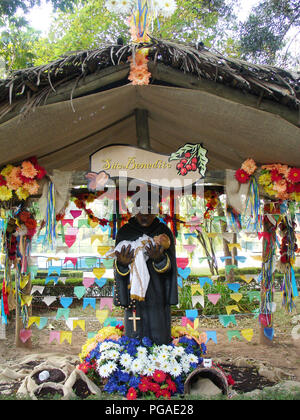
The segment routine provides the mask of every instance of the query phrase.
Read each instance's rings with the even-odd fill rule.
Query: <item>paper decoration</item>
[[[202,278],[198,278],[200,285],[201,288],[203,288],[203,286],[207,283],[211,285],[213,285],[213,281],[208,277],[200,277]]]
[[[184,233],[184,235],[185,239],[189,239],[191,237],[195,237],[196,239],[197,235],[194,231],[193,233]]]
[[[235,260],[236,260],[241,263],[245,263],[247,259],[247,257],[245,256],[234,256]]]
[[[61,220],[63,226],[67,225],[68,223],[72,228],[73,226],[73,224],[74,220],[72,219],[65,219]]]
[[[59,281],[60,281],[64,284],[65,284],[67,277],[59,277]]]
[[[186,312],[186,317],[191,320],[194,321],[194,319],[198,317],[198,312],[195,308],[194,310],[188,310],[184,311]]]
[[[105,320],[108,316],[109,312],[110,311],[106,309],[104,310],[96,310],[96,318],[99,320],[100,324],[103,324]]]
[[[239,283],[227,283],[227,287],[232,291],[235,293],[238,292],[238,291],[240,288],[241,287]]]
[[[227,333],[228,339],[230,342],[233,337],[237,337],[240,341],[241,339],[240,332],[237,330],[231,330],[227,331]]]
[[[183,279],[181,277],[177,277],[177,282],[179,287],[182,288],[183,286]]]
[[[226,262],[225,261],[230,259],[231,261],[232,257],[233,256],[221,256],[220,259],[222,262]]]
[[[53,277],[49,276],[47,276],[45,280],[45,285],[51,282],[52,280],[56,286],[57,282],[58,284],[58,276]]]
[[[200,284],[192,284],[191,286],[190,284],[191,294],[192,296],[196,294],[198,291],[202,296],[204,292],[203,290],[204,289],[200,287]]]
[[[189,325],[193,328],[194,328],[194,322],[192,321],[188,318],[184,316],[184,317],[181,318],[181,326],[184,326],[185,327]]]
[[[95,280],[95,278],[93,277],[84,277],[83,280],[83,282],[82,282],[85,288],[89,288],[90,287],[94,284]]]
[[[184,269],[183,269],[179,267],[178,269],[178,273],[183,279],[187,279],[191,272],[191,269],[188,267]]]
[[[90,305],[93,309],[95,309],[96,301],[96,299],[94,298],[83,298],[83,309],[84,309],[88,306]]]
[[[274,336],[274,329],[271,327],[265,327],[264,330],[264,336],[268,338],[268,339],[272,341]]]
[[[40,317],[36,316],[32,316],[28,318],[27,328],[30,328],[31,325],[35,323],[37,325],[39,325],[40,321]]]
[[[72,342],[72,332],[68,331],[60,331],[60,336],[59,343],[62,344],[65,340],[71,344]]]
[[[22,307],[24,305],[30,306],[32,301],[33,296],[31,295],[27,295],[21,294],[21,303]]]
[[[63,264],[65,264],[70,261],[73,265],[75,267],[77,263],[78,259],[79,258],[73,257],[65,257]]]
[[[205,331],[207,338],[206,342],[204,343],[207,344],[209,340],[211,340],[215,342],[217,345],[217,335],[216,331]]]
[[[228,248],[230,252],[232,252],[233,248],[236,248],[241,250],[242,249],[240,244],[238,243],[230,243],[232,244],[228,244]]]
[[[237,302],[238,302],[242,299],[243,295],[242,293],[232,293],[231,295],[230,293],[230,298]]]
[[[77,236],[75,235],[73,235],[65,234],[64,239],[65,237],[65,242],[68,247],[71,248],[76,241]]]
[[[191,253],[195,250],[196,246],[195,244],[187,244],[183,245],[183,247],[186,251],[187,249],[187,252]]]
[[[113,298],[107,297],[105,297],[100,299],[100,310],[107,306],[110,310],[111,312],[112,310],[113,302]]]
[[[37,329],[42,329],[46,326],[48,322],[48,318],[46,317],[40,317],[39,323],[35,325],[39,328]]]
[[[114,264],[114,259],[103,259],[102,264],[103,262],[104,267],[107,269],[112,269]]]
[[[245,329],[241,330],[241,333],[244,338],[248,341],[251,341],[253,337],[253,329]]]
[[[103,278],[99,279],[95,279],[95,282],[100,288],[104,286],[106,283],[108,279],[106,278]]]
[[[33,295],[36,291],[40,294],[42,295],[45,287],[44,286],[40,286],[34,285],[31,290],[31,294]]]
[[[68,308],[72,303],[73,302],[73,298],[71,297],[60,297],[60,302],[61,304],[64,308]]]
[[[251,275],[240,275],[240,278],[245,281],[245,282],[249,284],[251,281],[255,279],[255,276],[250,274]]]
[[[192,305],[193,307],[197,304],[199,303],[203,308],[204,306],[204,296],[203,296],[195,295],[197,296],[192,296]]]
[[[56,316],[56,320],[60,319],[62,316],[67,320],[69,317],[69,313],[70,309],[68,308],[58,308],[57,311]]]
[[[235,325],[237,325],[236,319],[234,315],[219,315],[219,320],[221,324],[225,327],[226,327],[231,323]]]
[[[99,268],[93,268],[93,273],[97,279],[99,279],[105,274],[106,270],[105,268],[101,267]]]
[[[97,332],[88,332],[87,336],[88,338],[89,339],[94,338],[97,334]]]
[[[52,302],[53,303],[56,299],[56,297],[54,296],[44,296],[46,297],[42,297],[44,298],[42,299],[44,303],[48,306],[50,306]]]
[[[104,256],[107,252],[108,254],[109,249],[110,251],[112,247],[110,246],[105,246],[101,245],[97,247],[97,252],[102,256]]]
[[[58,331],[50,331],[49,338],[49,343],[50,343],[55,340],[59,343],[60,341],[60,332]]]
[[[85,320],[73,320],[73,328],[74,330],[77,326],[80,327],[84,332],[85,330]]]
[[[225,307],[227,314],[228,315],[230,315],[233,310],[238,311],[236,312],[240,312],[239,307],[236,305],[229,305]]]
[[[36,277],[38,270],[38,266],[30,266],[28,269],[29,274],[30,272],[31,278],[32,279],[34,279]]]
[[[214,239],[215,238],[218,236],[218,233],[214,232],[209,232],[208,234],[207,232],[207,237],[210,238]]]
[[[82,213],[82,210],[70,210],[70,213],[74,219],[78,218]]]
[[[235,269],[238,268],[236,265],[226,265],[225,268],[226,273],[228,274],[230,271]]]
[[[91,244],[92,246],[94,242],[97,241],[102,242],[103,240],[103,235],[102,235],[95,234],[91,236]]]
[[[23,275],[20,282],[20,289],[24,289],[28,283],[30,276],[31,275]]]
[[[98,258],[96,257],[91,257],[89,258],[85,258],[85,263],[88,267],[92,267],[95,266],[98,260]]]
[[[183,269],[183,270],[188,266],[189,262],[189,258],[176,258],[177,266],[179,268]]]
[[[119,322],[118,321],[115,317],[108,317],[104,322],[104,327],[109,326],[113,326],[114,328],[117,324],[118,325]]]
[[[19,337],[24,344],[29,338],[30,338],[32,334],[32,330],[22,329],[21,329],[19,333]]]
[[[80,228],[84,226],[85,227],[90,228],[90,225],[89,225],[87,220],[85,219],[79,219],[78,222],[78,228]]]
[[[260,300],[260,292],[258,291],[248,291],[247,294],[251,303],[254,299]]]
[[[269,311],[271,313],[275,313],[276,311],[276,306],[277,308],[276,302],[267,302],[266,307],[268,312]]]
[[[219,294],[207,294],[207,297],[210,302],[214,304],[212,305],[216,305],[219,300],[221,297],[221,295]]]
[[[259,321],[263,326],[268,327],[270,323],[271,318],[271,314],[259,314]]]
[[[262,262],[263,261],[262,256],[256,255],[251,255],[251,258],[258,261]]]

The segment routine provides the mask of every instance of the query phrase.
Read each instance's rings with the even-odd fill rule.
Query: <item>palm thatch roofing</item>
[[[111,143],[140,144],[136,109],[147,111],[150,149],[156,152],[168,154],[187,142],[203,142],[208,151],[209,169],[237,168],[246,157],[252,157],[259,163],[280,162],[299,167],[300,157],[300,73],[294,73],[276,67],[256,65],[234,58],[226,58],[217,52],[164,40],[151,39],[151,43],[146,45],[107,45],[94,50],[82,51],[66,55],[45,65],[15,71],[8,79],[0,81],[0,136],[1,152],[0,165],[20,160],[35,154],[47,168],[87,170],[89,165],[89,155],[101,147]],[[130,69],[128,59],[137,48],[149,47],[149,70],[152,75],[150,86],[133,86],[128,79]]]

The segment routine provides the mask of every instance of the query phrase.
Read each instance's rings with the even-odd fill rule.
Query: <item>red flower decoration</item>
[[[162,371],[158,370],[155,370],[154,375],[153,373],[153,378],[156,382],[160,383],[164,382],[166,378],[166,374]]]
[[[6,182],[2,175],[0,175],[0,186],[6,185]]]
[[[295,183],[300,182],[300,168],[291,168],[288,175],[288,179],[293,183]]]
[[[137,398],[137,394],[135,389],[132,386],[128,391],[126,397],[129,400],[135,400]]]
[[[282,181],[283,179],[283,177],[279,174],[278,170],[274,169],[271,172],[271,178],[273,182],[275,182]]]
[[[248,182],[250,178],[249,174],[242,169],[238,169],[235,173],[235,177],[239,183],[246,183]]]

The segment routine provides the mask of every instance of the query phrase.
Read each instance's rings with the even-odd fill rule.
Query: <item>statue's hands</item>
[[[146,252],[149,258],[153,260],[155,262],[160,262],[164,257],[164,247],[161,245],[155,244],[154,246],[151,242],[147,247],[146,245]]]
[[[115,250],[115,254],[117,258],[117,263],[118,263],[123,266],[127,266],[133,262],[134,258],[134,249],[131,249],[131,247],[129,244],[126,248],[124,244],[120,252],[116,251]]]

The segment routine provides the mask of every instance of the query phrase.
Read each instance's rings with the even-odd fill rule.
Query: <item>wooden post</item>
[[[138,146],[146,150],[150,150],[150,139],[149,134],[148,115],[148,111],[145,109],[141,109],[137,108],[139,109],[135,109],[136,129],[137,138],[138,142]]]

